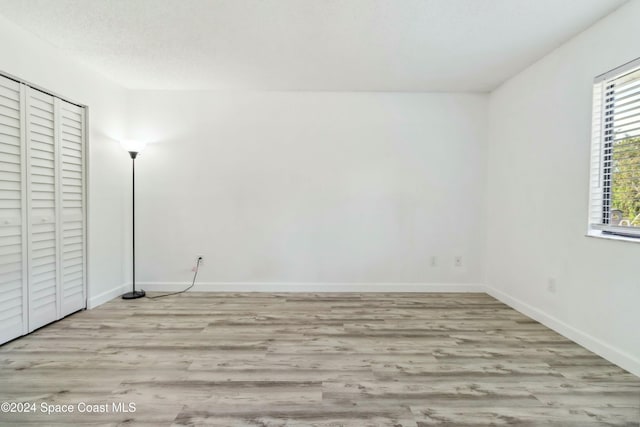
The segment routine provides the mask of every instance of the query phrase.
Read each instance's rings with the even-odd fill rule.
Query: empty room
[[[0,426],[30,425],[157,426],[640,426],[640,0],[0,0]]]

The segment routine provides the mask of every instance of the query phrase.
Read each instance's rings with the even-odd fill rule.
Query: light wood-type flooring
[[[96,309],[80,312],[0,347],[0,402],[33,402],[38,406],[35,413],[0,413],[0,424],[87,425],[344,426],[512,425],[517,426],[638,426],[640,422],[640,379],[486,295],[469,293],[397,294],[393,293],[345,294],[190,293],[165,298],[128,301],[116,299]],[[49,405],[73,404],[74,413],[45,415],[41,410],[42,401]],[[108,405],[107,413],[78,412],[79,405]],[[135,404],[135,412],[114,412],[113,403]]]

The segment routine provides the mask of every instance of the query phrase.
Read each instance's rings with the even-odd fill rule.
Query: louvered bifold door
[[[26,133],[28,189],[28,197],[29,231],[28,236],[30,253],[29,260],[29,332],[59,318],[59,291],[57,245],[57,216],[56,191],[57,165],[56,159],[57,145],[54,97],[34,89],[26,87]]]
[[[61,151],[60,155],[61,191],[61,294],[62,317],[85,307],[85,241],[84,162],[84,108],[59,100],[58,113],[61,126],[59,135]]]
[[[23,138],[23,114],[21,84],[0,76],[0,344],[27,332],[27,303],[28,291],[27,287],[26,242],[25,199],[23,195],[25,191],[24,172],[25,164],[23,147],[21,142]]]
[[[86,307],[86,270],[85,127],[85,109],[33,88],[0,75],[0,344],[25,334],[74,312]]]

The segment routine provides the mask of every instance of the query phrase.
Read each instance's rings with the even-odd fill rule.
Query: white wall
[[[131,135],[156,141],[137,162],[138,256],[138,279],[149,287],[149,282],[189,282],[196,254],[204,254],[205,260],[199,283],[247,285],[252,290],[269,289],[264,283],[292,284],[285,289],[335,290],[328,283],[478,283],[481,277],[484,220],[482,205],[485,173],[486,95],[367,93],[179,92],[133,92],[129,106]],[[453,268],[453,256],[463,255],[463,268]],[[430,256],[438,256],[438,267],[430,267]]]
[[[126,250],[125,220],[128,213],[125,192],[128,187],[128,158],[115,140],[123,136],[125,119],[126,93],[124,89],[88,70],[45,42],[26,32],[0,16],[0,70],[56,93],[71,100],[88,105],[90,114],[90,153],[89,200],[90,212],[88,220],[89,282],[88,292],[91,305],[117,295],[125,281],[124,254]]]
[[[488,197],[487,282],[499,296],[603,355],[640,375],[640,272],[640,244],[585,237],[587,222],[592,84],[595,76],[640,56],[640,39],[637,34],[637,24],[640,19],[640,1],[629,3],[507,82],[491,95],[488,167]],[[555,294],[547,290],[549,278],[557,280]]]

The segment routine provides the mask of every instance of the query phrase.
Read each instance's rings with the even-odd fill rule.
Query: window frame
[[[612,119],[605,116],[607,105],[607,91],[612,89],[609,85],[615,80],[627,74],[640,70],[640,57],[598,76],[594,79],[593,90],[592,122],[591,165],[589,188],[589,205],[588,236],[610,238],[621,240],[640,242],[640,227],[610,225],[605,223],[605,218],[610,219],[612,193],[611,188],[611,178],[605,181],[605,168],[606,156],[612,156],[614,152],[606,153],[607,148],[612,148],[612,130],[608,129],[607,122]],[[600,218],[594,222],[595,217]]]

